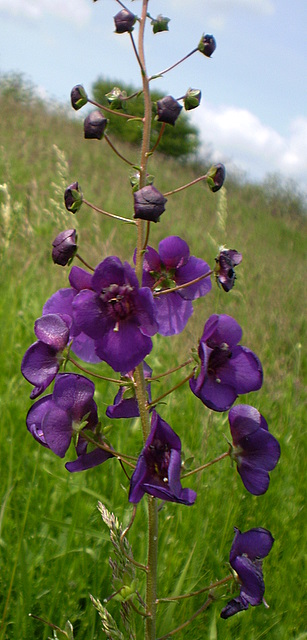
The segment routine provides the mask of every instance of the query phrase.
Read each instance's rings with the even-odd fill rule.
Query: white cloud
[[[89,20],[91,13],[91,8],[87,0],[0,0],[0,12],[13,16],[15,18],[26,18],[32,20],[38,20],[47,16],[52,16],[67,20],[80,26]]]
[[[213,160],[223,162],[230,167],[236,167],[246,172],[251,179],[262,179],[267,173],[278,173],[302,182],[304,189],[307,172],[307,118],[301,116],[294,119],[290,124],[288,136],[283,136],[271,127],[263,124],[259,118],[248,110],[229,106],[224,106],[215,108],[211,105],[202,105],[193,112],[193,120],[200,129],[204,155],[209,150],[212,154]]]
[[[227,11],[227,12],[238,9],[259,14],[270,15],[275,12],[275,0],[207,0],[205,8],[204,5],[204,0],[189,0],[189,11],[199,11],[201,16],[204,12],[213,12],[217,15],[222,11]],[[171,0],[171,6],[177,9],[187,11],[187,0]]]

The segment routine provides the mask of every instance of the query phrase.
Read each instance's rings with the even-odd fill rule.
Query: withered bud
[[[217,192],[223,185],[225,180],[226,174],[225,166],[221,163],[217,163],[219,164],[212,165],[206,175],[207,184],[212,192]]]
[[[224,247],[221,247],[219,255],[215,259],[216,264],[214,269],[216,278],[218,284],[221,285],[225,292],[229,292],[233,288],[235,281],[236,277],[234,267],[240,264],[242,260],[242,254],[241,254],[235,250],[229,250]]]
[[[152,18],[151,23],[153,29],[153,33],[155,34],[164,31],[168,31],[168,24],[170,20],[169,18],[165,17],[160,14],[161,15],[158,15],[156,19]]]

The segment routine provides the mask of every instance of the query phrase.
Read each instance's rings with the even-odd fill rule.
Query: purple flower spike
[[[232,317],[223,314],[219,315],[213,314],[205,324],[203,335],[200,341],[198,351],[201,363],[199,377],[190,379],[190,387],[193,393],[208,407],[216,411],[225,411],[229,409],[239,395],[260,389],[262,385],[263,377],[262,366],[257,356],[246,347],[238,345],[242,335],[241,327]]]
[[[220,614],[222,618],[226,619],[240,611],[248,609],[248,605],[257,606],[264,602],[264,595],[265,589],[262,570],[262,560],[267,556],[271,549],[274,541],[274,538],[268,530],[261,528],[254,528],[242,534],[239,529],[235,528],[235,534],[230,553],[230,563],[237,575],[241,586],[240,591],[240,595],[229,602]]]
[[[208,264],[200,259],[190,255],[189,247],[185,241],[177,236],[169,236],[159,243],[158,252],[148,246],[144,258],[142,284],[157,293],[162,290],[169,289],[185,284],[210,271]],[[211,281],[209,277],[201,280],[197,283],[177,291],[155,297],[155,302],[159,327],[159,334],[168,336],[180,333],[185,327],[193,311],[192,301],[207,294],[211,289]]]
[[[179,437],[163,419],[153,410],[151,422],[151,431],[144,448],[138,460],[136,468],[132,476],[130,486],[129,501],[135,504],[139,502],[145,493],[165,501],[169,501],[189,505],[193,505],[196,499],[196,494],[193,490],[186,488],[182,488],[180,480],[181,462],[181,442]]]
[[[134,386],[121,386],[117,394],[114,399],[113,405],[107,406],[106,415],[111,419],[139,417],[139,409],[135,393]],[[152,370],[144,361],[143,366],[145,379],[151,377]],[[150,384],[147,384],[146,388],[148,396],[148,402],[151,402],[151,393]],[[126,377],[133,381],[133,372],[127,373]]]
[[[67,316],[62,316],[55,314],[47,314],[35,321],[35,331],[38,341],[32,344],[26,352],[23,358],[21,366],[21,371],[23,375],[34,387],[30,395],[32,399],[37,398],[49,385],[58,373],[62,360],[62,353],[68,342],[70,326],[70,318]]]
[[[274,469],[280,457],[280,445],[273,435],[269,433],[267,424],[263,416],[254,407],[247,405],[237,405],[229,411],[229,422],[234,446],[231,455],[237,464],[238,471],[247,490],[254,495],[260,495],[266,492],[268,488],[270,479],[268,472]]]
[[[26,420],[28,429],[36,440],[53,451],[57,456],[64,457],[73,436],[79,434],[78,443],[76,447],[77,455],[86,453],[87,443],[80,434],[85,425],[87,429],[94,429],[98,423],[97,408],[93,397],[95,388],[93,383],[83,376],[76,374],[59,374],[56,378],[53,393],[41,399],[34,404],[29,411]]]
[[[151,338],[158,330],[153,297],[151,291],[146,287],[139,287],[138,281],[134,271],[128,263],[122,264],[118,257],[108,257],[98,265],[91,279],[91,289],[84,289],[73,299],[73,317],[78,329],[91,338],[94,342],[96,354],[102,360],[108,363],[114,370],[124,373],[131,371],[149,354],[152,348]]]

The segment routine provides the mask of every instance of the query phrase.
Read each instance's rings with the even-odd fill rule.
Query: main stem
[[[156,640],[156,634],[157,565],[158,543],[158,519],[157,500],[151,496],[148,496],[148,547],[146,583],[146,612],[148,616],[145,620],[145,640]],[[144,101],[144,119],[140,166],[140,178],[139,187],[143,188],[146,184],[146,179],[148,159],[148,155],[150,148],[150,141],[152,110],[148,77],[146,71],[144,48],[144,36],[145,26],[148,10],[148,0],[143,0],[139,30],[138,47],[138,59],[142,77]],[[150,418],[149,413],[146,409],[147,398],[145,381],[142,362],[135,370],[136,392],[142,427],[144,444],[150,432]],[[136,268],[136,274],[141,286],[142,280],[144,242],[146,230],[146,223],[139,219],[137,223],[138,232],[137,237]]]

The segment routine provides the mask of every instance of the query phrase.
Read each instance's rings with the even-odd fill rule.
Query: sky
[[[294,179],[301,190],[306,191],[307,163],[307,0],[149,0],[150,16],[164,15],[170,18],[169,31],[154,35],[149,24],[146,30],[145,51],[148,74],[154,75],[171,65],[195,48],[204,33],[214,35],[218,47],[210,59],[197,52],[160,79],[152,81],[153,87],[178,99],[189,87],[202,89],[201,106],[189,114],[200,131],[203,154],[209,152],[215,162],[222,162],[230,169],[236,169],[250,180],[264,180],[268,174],[278,174],[283,180]],[[122,8],[116,0],[31,0],[0,0],[0,74],[19,72],[35,85],[43,98],[68,104],[71,88],[76,84],[82,84],[90,96],[92,85],[99,76],[140,86],[139,71],[128,34],[115,34],[113,16]],[[133,13],[140,14],[142,0],[126,0],[126,5]],[[133,35],[137,42],[137,26]]]

